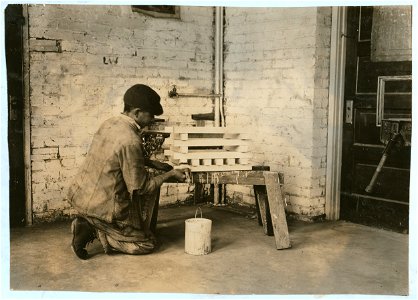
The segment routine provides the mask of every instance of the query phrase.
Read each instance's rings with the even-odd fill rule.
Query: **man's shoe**
[[[95,231],[89,223],[85,219],[80,217],[76,217],[72,222],[71,229],[73,236],[71,247],[73,251],[79,258],[84,260],[88,258],[88,254],[85,248],[86,248],[87,244],[91,242],[96,238]]]

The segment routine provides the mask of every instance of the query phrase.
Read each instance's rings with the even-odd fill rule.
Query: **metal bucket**
[[[202,217],[202,212],[200,208],[198,208],[195,213],[195,217],[185,220],[185,252],[192,255],[205,255],[211,253],[211,232],[212,220],[208,219]],[[197,218],[197,211],[200,210],[201,216],[200,218]]]

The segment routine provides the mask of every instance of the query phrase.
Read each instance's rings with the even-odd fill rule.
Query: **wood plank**
[[[234,139],[212,138],[191,138],[186,141],[176,140],[173,141],[173,146],[177,147],[182,146],[187,146],[191,147],[196,146],[241,146],[248,145],[248,141],[246,140]]]
[[[255,196],[256,202],[255,200],[256,207],[257,219],[259,226],[263,226],[263,222],[262,221],[260,212],[259,203],[257,199],[257,195],[255,191],[254,194],[255,192]]]
[[[220,204],[220,189],[219,189],[221,185],[217,184],[215,184],[214,187],[214,194],[213,192],[214,198],[214,204],[215,206]]]
[[[164,155],[167,156],[173,156],[175,152],[169,149],[165,149],[167,150],[164,150]]]
[[[227,165],[232,166],[236,164],[235,158],[228,158],[226,159]]]
[[[246,158],[239,158],[238,160],[238,164],[240,164],[245,165],[249,163],[249,160]]]
[[[225,133],[223,136],[223,138],[230,139],[241,139],[246,140],[250,139],[250,134],[248,133]]]
[[[188,153],[189,150],[187,146],[181,146],[177,148],[178,151],[182,153]]]
[[[269,207],[267,193],[266,188],[267,187],[258,185],[254,186],[254,192],[258,210],[259,222],[261,219],[261,223],[263,227],[264,233],[265,234],[270,236],[274,235]]]
[[[204,134],[208,133],[213,134],[213,133],[222,134],[226,133],[229,134],[246,134],[250,132],[248,129],[237,127],[179,127],[175,126],[177,127],[166,127],[164,131],[168,133],[187,133]]]
[[[252,170],[252,165],[230,165],[232,166],[226,165],[219,166],[213,165],[201,165],[197,166],[189,166],[191,172],[213,172],[230,171]]]
[[[186,159],[176,159],[172,157],[171,158],[170,156],[169,161],[175,165],[184,164],[189,164],[189,161]],[[194,165],[198,165],[200,164],[196,164]],[[192,164],[191,161],[190,164]]]
[[[192,173],[192,183],[211,184],[230,184],[253,185],[265,185],[265,179],[262,171],[240,171],[236,170],[234,171],[203,172],[196,172]]]
[[[284,203],[280,186],[278,173],[274,172],[264,171],[263,174],[265,178],[265,182],[267,191],[268,200],[272,222],[276,245],[277,249],[291,248],[285,211],[284,207]]]
[[[211,166],[212,164],[212,160],[210,159],[203,159],[203,165],[206,166]]]
[[[246,153],[249,151],[249,145],[247,144],[248,145],[232,146],[224,146],[223,150],[228,151],[233,151],[237,152]]]
[[[215,160],[214,158],[215,164],[215,165],[220,166],[224,165],[224,159],[222,158],[216,158]]]
[[[229,151],[212,149],[206,150],[195,150],[191,149],[187,154],[176,152],[169,150],[164,150],[164,155],[171,156],[176,159],[183,159],[181,158],[190,159],[206,159],[204,158],[214,159],[221,158],[219,159],[234,158],[246,158],[248,159],[252,157],[252,153],[245,153],[234,151]]]

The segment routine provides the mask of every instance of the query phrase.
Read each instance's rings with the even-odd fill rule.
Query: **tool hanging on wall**
[[[376,117],[376,126],[380,127],[380,141],[387,146],[385,147],[378,165],[369,183],[365,189],[365,193],[373,193],[374,190],[377,184],[377,180],[387,160],[392,152],[395,148],[400,149],[403,147],[411,146],[412,116],[412,111],[394,111],[389,108],[389,110],[385,110],[385,89],[386,83],[397,83],[398,87],[402,87],[401,83],[404,83],[403,88],[407,87],[412,78],[411,74],[405,76],[379,76],[377,82]],[[406,90],[402,90],[403,94],[407,94],[408,88]],[[393,92],[393,86],[392,89],[388,92]]]
[[[377,179],[382,170],[383,167],[386,161],[394,147],[399,143],[404,144],[404,140],[401,133],[397,132],[394,132],[391,138],[386,145],[379,163],[371,179],[369,184],[365,189],[366,193],[372,193],[376,184]]]

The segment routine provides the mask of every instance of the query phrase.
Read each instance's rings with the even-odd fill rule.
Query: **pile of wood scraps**
[[[172,164],[178,166],[183,165],[187,165],[192,172],[230,171],[239,170],[251,170],[252,166],[250,162],[251,156],[249,152],[249,134],[241,129],[237,128],[219,127],[166,127],[165,131],[170,134],[170,138],[165,140],[165,145],[170,147],[164,153]]]

